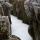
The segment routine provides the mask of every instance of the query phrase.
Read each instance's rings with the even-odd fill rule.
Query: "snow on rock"
[[[32,40],[32,38],[28,33],[28,29],[29,25],[22,23],[22,20],[20,20],[16,17],[11,15],[12,24],[11,25],[12,31],[12,35],[15,35],[21,38],[21,40]]]

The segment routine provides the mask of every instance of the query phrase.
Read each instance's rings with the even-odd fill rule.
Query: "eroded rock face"
[[[10,16],[11,4],[7,2],[5,2],[5,0],[2,1],[2,0],[0,2],[0,40],[3,40],[8,39],[11,33],[11,22],[10,24],[11,19]],[[10,10],[9,11],[9,9],[10,9]]]
[[[29,4],[29,8],[32,15],[31,25],[30,26],[29,33],[33,38],[33,40],[40,40],[40,29],[39,31],[40,27],[40,20],[39,22],[40,18],[40,11],[39,13],[40,9],[40,3],[38,1],[37,3],[38,0],[36,2],[35,1],[31,2],[30,0]],[[30,29],[31,29],[31,30],[30,31]]]
[[[0,16],[3,15],[2,9],[2,5],[0,3]]]
[[[8,16],[0,16],[0,39],[7,39],[10,34],[10,30],[9,27],[10,29],[10,25],[9,21]]]

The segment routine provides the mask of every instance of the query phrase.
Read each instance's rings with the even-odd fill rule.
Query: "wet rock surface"
[[[13,35],[8,39],[11,40],[22,40],[20,38],[14,35]]]

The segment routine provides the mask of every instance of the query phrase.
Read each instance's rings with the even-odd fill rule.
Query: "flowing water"
[[[15,35],[19,37],[20,38],[22,39],[20,40],[32,40],[32,37],[29,35],[28,30],[29,25],[22,23],[22,20],[20,20],[16,17],[11,15],[12,25],[11,23],[12,35]]]

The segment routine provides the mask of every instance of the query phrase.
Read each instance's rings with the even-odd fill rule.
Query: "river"
[[[22,39],[20,40],[32,40],[32,37],[29,35],[28,30],[29,25],[22,23],[22,20],[20,20],[16,17],[12,15],[11,14],[12,25],[11,23],[12,35],[15,35],[19,37],[20,38]]]

